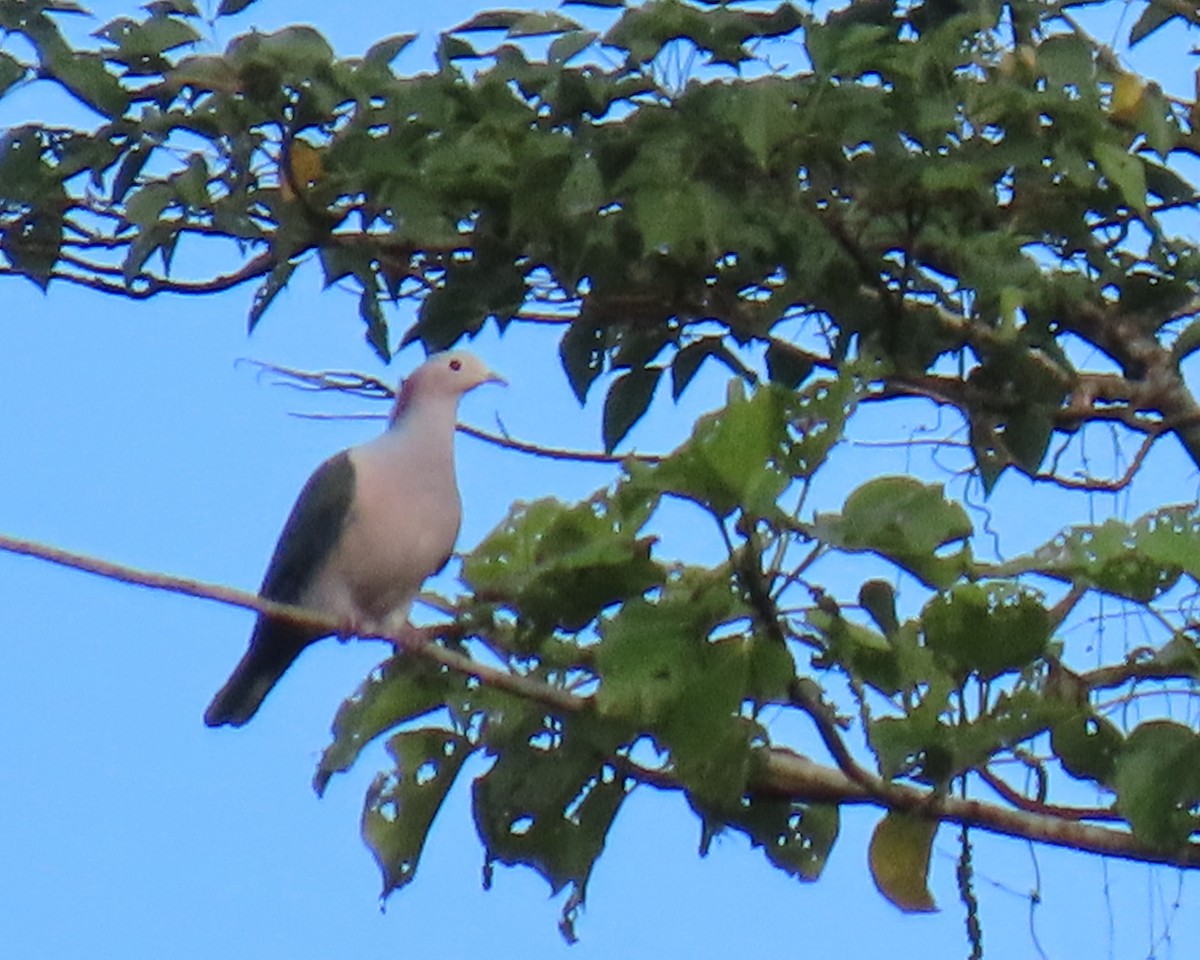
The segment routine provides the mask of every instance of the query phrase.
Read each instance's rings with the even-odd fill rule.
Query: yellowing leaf
[[[1120,73],[1113,84],[1112,98],[1109,113],[1110,118],[1115,122],[1125,124],[1132,123],[1137,117],[1141,109],[1145,89],[1145,85],[1139,77],[1133,74]]]
[[[287,154],[290,172],[290,176],[281,169],[280,184],[282,196],[289,201],[296,198],[296,188],[309,189],[325,177],[321,150],[302,140],[295,140],[291,145]]]
[[[905,912],[932,912],[938,909],[927,887],[928,868],[932,843],[937,827],[937,821],[902,812],[891,811],[878,823],[873,834],[869,850],[870,869],[877,888],[891,902]]]

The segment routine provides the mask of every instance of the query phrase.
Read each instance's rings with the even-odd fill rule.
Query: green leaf
[[[1138,123],[1145,135],[1147,144],[1160,158],[1166,159],[1180,139],[1180,132],[1171,103],[1157,83],[1151,83],[1147,87],[1142,98],[1142,107],[1138,117]],[[1161,196],[1163,185],[1171,172],[1139,156],[1148,190]]]
[[[352,276],[360,278],[365,285],[371,282],[371,259],[370,252],[364,248],[341,244],[327,244],[321,246],[318,253],[323,275],[323,285],[327,289],[339,281]]]
[[[514,24],[526,15],[524,11],[511,9],[489,10],[476,14],[466,21],[452,28],[451,32],[456,33],[477,31],[500,30],[510,30]]]
[[[812,361],[798,351],[789,349],[787,345],[772,341],[766,350],[765,359],[769,379],[774,383],[790,389],[795,389],[808,378],[814,368]]]
[[[62,212],[63,207],[55,204],[53,194],[62,192],[59,188],[52,191],[44,207],[37,207],[6,225],[0,235],[0,252],[9,262],[14,270],[28,278],[43,290],[47,289],[55,266],[61,254],[65,221]]]
[[[900,626],[896,611],[896,595],[894,587],[888,581],[873,579],[863,583],[859,592],[859,603],[868,613],[886,637],[892,637],[898,633]]]
[[[559,348],[560,358],[569,383],[578,401],[582,405],[585,401],[591,385],[603,372],[608,343],[606,329],[582,314],[573,321],[561,340]]]
[[[442,35],[439,39],[436,57],[438,63],[443,69],[457,59],[468,59],[475,58],[479,55],[472,45],[459,37],[448,33]]]
[[[464,562],[462,578],[480,600],[506,605],[519,613],[521,632],[517,644],[539,644],[552,629],[580,630],[612,603],[638,596],[662,582],[664,571],[651,557],[652,538],[637,538],[637,532],[649,514],[643,510],[632,511],[632,519],[621,511],[624,506],[615,498],[609,502],[600,497],[572,507],[550,499],[515,504],[507,517]]]
[[[1143,603],[1148,602],[1174,586],[1182,572],[1200,580],[1200,514],[1190,505],[1162,508],[1137,520],[1132,526],[1113,519],[1099,525],[1071,527],[1031,554],[996,566],[994,572],[1005,577],[1029,570],[1069,576],[1075,581]]]
[[[1051,748],[1066,772],[1073,777],[1095,781],[1104,785],[1112,785],[1117,760],[1124,747],[1124,737],[1118,728],[1110,721],[1089,711],[1077,711],[1055,724],[1051,730]]]
[[[195,211],[206,211],[212,203],[209,193],[209,171],[204,157],[194,152],[188,159],[185,169],[171,177],[171,182],[175,189],[176,195],[185,205]]]
[[[286,26],[275,33],[260,35],[254,59],[263,59],[289,72],[307,73],[316,71],[329,65],[333,59],[333,50],[324,36],[312,27],[304,25]]]
[[[427,728],[399,733],[388,741],[387,748],[395,763],[394,771],[376,777],[367,792],[361,823],[362,838],[374,856],[383,876],[383,897],[413,881],[430,826],[472,748],[466,739],[450,731]]]
[[[0,51],[0,98],[4,95],[7,91],[25,77],[29,68],[9,54]]]
[[[379,358],[389,363],[391,357],[391,349],[388,341],[389,329],[380,304],[377,292],[372,285],[364,285],[359,300],[359,313],[366,326],[364,336]]]
[[[973,674],[984,680],[991,680],[1005,673],[1020,671],[1045,653],[1051,630],[1050,616],[1039,594],[1005,580],[983,583],[960,584],[930,600],[922,612],[925,643],[955,677],[964,678]]]
[[[902,661],[901,649],[886,636],[865,626],[816,608],[806,616],[806,623],[822,635],[830,658],[845,668],[852,676],[890,696],[913,686]]]
[[[1130,30],[1128,41],[1131,48],[1149,36],[1165,24],[1179,16],[1168,4],[1152,2],[1148,4]]]
[[[769,514],[776,509],[776,500],[790,481],[777,459],[787,437],[785,410],[789,395],[774,388],[761,388],[749,399],[738,389],[731,388],[730,401],[724,409],[699,418],[690,439],[654,470],[643,474],[659,489],[695,500],[724,518],[740,506],[756,515]]]
[[[1034,474],[1039,470],[1044,459],[1054,432],[1057,410],[1049,405],[1028,402],[1010,413],[1006,421],[1003,437],[1004,445],[1015,463],[1027,473]]]
[[[101,57],[97,54],[64,50],[47,64],[47,70],[73,95],[83,103],[105,117],[114,119],[122,117],[128,105],[128,96],[118,79],[108,72]]]
[[[661,367],[653,366],[631,370],[616,379],[610,387],[604,404],[602,432],[605,450],[609,453],[618,445],[647,410],[663,371]]]
[[[962,574],[969,560],[969,547],[947,557],[938,554],[949,545],[966,541],[972,533],[972,525],[961,505],[945,499],[942,485],[923,483],[911,477],[895,476],[871,480],[856,489],[847,499],[841,514],[818,514],[815,526],[820,539],[851,552],[870,550],[889,558],[932,588],[947,587]]]
[[[467,263],[455,264],[447,271],[445,283],[425,297],[419,309],[417,323],[406,336],[406,342],[419,338],[430,351],[446,349],[463,336],[479,332],[488,316],[507,318],[516,312],[526,296],[525,277],[519,266],[508,258],[479,256]]]
[[[365,62],[381,66],[387,66],[417,38],[417,33],[407,33],[390,36],[373,44],[366,52],[363,58]]]
[[[1193,503],[1163,507],[1138,519],[1133,526],[1134,541],[1139,553],[1158,567],[1160,585],[1172,584],[1177,571],[1185,572],[1194,580],[1200,582],[1200,511]]]
[[[606,836],[630,786],[602,759],[612,747],[607,736],[580,718],[545,719],[546,725],[500,751],[492,768],[474,781],[472,797],[476,829],[486,851],[485,886],[490,885],[492,863],[530,866],[548,882],[554,894],[571,884],[574,892],[564,909],[561,927],[568,940],[573,939],[573,921],[584,900],[590,873],[605,844]]]
[[[671,363],[671,384],[672,398],[678,400],[705,360],[723,347],[723,340],[718,337],[706,337],[683,346],[676,354]]]
[[[111,196],[112,203],[119,204],[125,197],[129,190],[133,186],[153,151],[153,145],[143,140],[126,153],[113,180]]]
[[[144,231],[157,224],[163,212],[174,200],[175,192],[167,182],[153,181],[138,189],[129,197],[124,210],[124,218],[126,222]],[[139,264],[134,272],[141,268]]]
[[[700,803],[725,810],[743,795],[749,774],[752,740],[759,735],[756,726],[739,715],[751,683],[751,662],[757,645],[773,641],[751,636],[712,642],[709,635],[719,626],[745,613],[726,569],[711,571],[685,569],[666,583],[658,600],[633,599],[600,626],[602,640],[594,659],[602,681],[595,700],[600,716],[620,720],[650,733],[661,748],[669,751],[674,771]]]
[[[465,677],[423,658],[399,655],[388,659],[369,675],[354,694],[340,705],[332,726],[333,740],[322,754],[313,781],[314,790],[321,796],[333,774],[348,770],[369,743],[390,729],[429,714],[444,705],[453,695],[465,692],[467,684]]]
[[[938,824],[937,820],[899,811],[890,811],[877,825],[873,833],[869,850],[869,860],[872,876],[879,891],[893,904],[906,913],[934,912],[938,909],[928,888],[929,859]]]
[[[713,839],[725,828],[732,827],[748,837],[753,847],[762,849],[768,861],[791,877],[804,881],[814,881],[819,878],[839,831],[840,814],[838,805],[809,803],[752,795],[736,808],[718,813],[706,808],[697,808],[705,823],[700,848],[701,856],[707,856]]]
[[[1101,141],[1094,144],[1093,148],[1098,165],[1106,178],[1117,190],[1125,202],[1136,211],[1144,214],[1146,210],[1146,176],[1141,160],[1119,145],[1106,141]]]
[[[817,469],[840,437],[845,418],[852,405],[855,387],[851,377],[838,381],[822,381],[799,393],[773,385],[760,386],[747,398],[739,381],[731,382],[726,407],[697,419],[691,438],[655,468],[635,468],[638,481],[660,491],[692,499],[723,518],[740,508],[754,516],[768,517],[778,512],[777,500],[793,478],[809,476]]]
[[[939,786],[945,786],[955,777],[988,763],[992,758],[1040,735],[1080,710],[1076,704],[1027,686],[1000,693],[992,709],[970,722],[953,722],[949,712],[950,693],[961,688],[961,681],[936,670],[927,670],[920,684],[925,691],[918,704],[904,716],[881,718],[870,723],[870,741],[879,759],[882,772],[889,777],[901,775]]]
[[[257,0],[222,0],[216,12],[216,17],[232,16],[244,11]]]
[[[508,33],[509,38],[517,38],[558,34],[581,30],[583,26],[576,21],[559,13],[549,11],[522,14],[509,28]]]
[[[145,5],[145,9],[154,17],[162,17],[174,15],[197,18],[202,16],[194,0],[153,0]]]
[[[274,266],[263,283],[255,292],[248,318],[247,327],[248,333],[252,333],[266,311],[277,295],[287,284],[297,265],[294,261],[283,261]]]
[[[1200,800],[1200,739],[1191,728],[1169,721],[1149,721],[1138,726],[1129,737],[1117,758],[1113,783],[1117,792],[1117,808],[1129,822],[1136,837],[1149,847],[1166,853],[1181,849],[1200,824],[1194,811]]]
[[[556,64],[565,64],[594,43],[598,36],[598,32],[580,29],[568,32],[556,38],[550,45],[548,51],[549,60]]]
[[[161,55],[173,49],[197,42],[200,38],[199,32],[187,23],[168,17],[153,17],[140,23],[128,17],[118,17],[95,31],[92,35],[106,40],[115,47],[117,51],[106,51],[105,56],[132,64],[153,60],[155,68],[161,64]]]

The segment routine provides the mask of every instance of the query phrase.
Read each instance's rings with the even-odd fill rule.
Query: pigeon
[[[264,599],[305,607],[337,618],[345,635],[394,634],[405,626],[412,601],[427,578],[441,570],[450,558],[460,526],[461,504],[454,468],[454,439],[459,398],[482,383],[506,383],[471,353],[452,351],[432,355],[401,384],[387,430],[373,441],[339,452],[320,465],[302,489],[279,538],[259,592]],[[203,715],[207,726],[243,726],[256,713],[268,693],[306,646],[332,633],[259,614],[246,654]]]

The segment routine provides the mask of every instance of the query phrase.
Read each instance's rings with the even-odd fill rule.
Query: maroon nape
[[[405,414],[411,405],[415,389],[415,376],[411,375],[402,381],[397,392],[390,418],[389,423],[394,424]]]

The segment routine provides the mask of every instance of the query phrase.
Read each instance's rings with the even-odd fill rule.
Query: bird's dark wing
[[[354,466],[347,452],[343,451],[325,461],[311,476],[300,493],[281,534],[267,569],[260,591],[262,597],[283,603],[298,603],[337,545],[352,508],[355,484]]]
[[[336,547],[352,509],[355,483],[354,467],[346,451],[326,460],[312,475],[301,492],[281,534],[260,589],[261,596],[282,603],[303,604],[304,594]],[[244,724],[253,716],[270,690],[307,645],[324,635],[319,631],[259,615],[248,650],[223,688],[218,692],[206,712],[204,721],[210,726]]]

